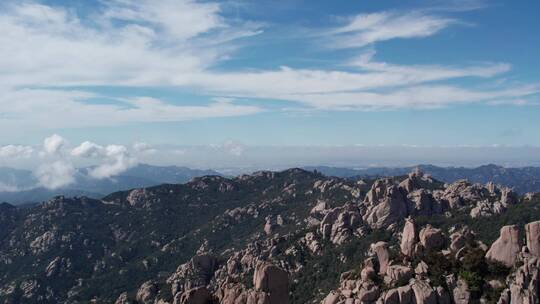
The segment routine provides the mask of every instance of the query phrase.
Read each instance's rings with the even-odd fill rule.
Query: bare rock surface
[[[253,279],[255,290],[264,292],[269,295],[270,304],[276,304],[281,303],[285,304],[289,303],[288,286],[288,274],[283,270],[273,265],[265,264],[261,264],[255,269],[255,273]]]
[[[537,257],[540,257],[540,221],[537,221],[529,223],[525,226],[526,240],[526,244],[528,249],[531,254]]]
[[[445,241],[441,230],[435,228],[430,225],[428,225],[421,230],[419,234],[420,244],[425,248],[429,250],[440,250],[443,246]]]
[[[411,258],[415,252],[418,239],[417,232],[414,221],[411,219],[406,219],[405,225],[401,237],[401,241],[400,246],[402,254]]]
[[[382,179],[375,182],[366,196],[364,203],[367,208],[365,215],[363,217],[364,221],[373,228],[377,228],[386,227],[397,221],[406,217],[408,213],[408,204],[404,195],[398,187],[389,179]]]
[[[513,266],[516,261],[518,254],[521,250],[521,244],[518,226],[514,225],[509,226],[505,226],[501,228],[499,238],[492,244],[490,248],[486,254],[486,259],[494,260],[500,262],[509,267]]]

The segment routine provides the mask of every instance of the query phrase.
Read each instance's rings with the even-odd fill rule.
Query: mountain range
[[[37,186],[38,182],[31,171],[2,167],[0,169],[0,201],[18,204],[35,203],[45,201],[57,195],[71,196],[84,196],[99,199],[109,193],[123,190],[167,184],[185,183],[193,178],[208,175],[224,175],[216,170],[203,170],[174,166],[156,166],[144,164],[139,164],[112,178],[98,179],[90,177],[88,173],[91,168],[81,168],[76,171],[74,183],[64,187],[52,190]],[[466,179],[472,182],[485,184],[490,181],[513,188],[517,193],[540,192],[540,167],[507,168],[495,165],[486,165],[473,168],[459,167],[442,167],[430,165],[420,165],[407,167],[378,167],[359,169],[323,166],[316,166],[304,167],[305,170],[319,172],[325,175],[353,179],[372,178],[404,175],[417,168],[443,182],[451,183],[461,179]]]
[[[534,303],[539,296],[540,254],[540,196],[532,194],[520,195],[509,188],[492,183],[475,184],[465,181],[443,183],[417,170],[405,175],[373,179],[344,179],[298,168],[279,172],[264,171],[232,178],[213,175],[195,178],[184,184],[169,184],[112,193],[100,199],[58,197],[43,203],[25,208],[18,208],[6,203],[0,204],[0,303],[45,303],[186,304],[286,304],[405,303]]]
[[[417,168],[439,180],[444,182],[451,183],[461,179],[465,179],[471,182],[484,184],[491,181],[492,182],[514,188],[514,190],[520,193],[535,192],[540,192],[540,167],[530,167],[508,168],[492,164],[472,168],[464,167],[442,167],[431,165],[422,165],[406,167],[377,167],[357,169],[323,166],[319,166],[305,167],[306,170],[315,170],[329,176],[333,176],[345,178],[355,178],[359,179],[369,177],[367,178],[404,175]]]

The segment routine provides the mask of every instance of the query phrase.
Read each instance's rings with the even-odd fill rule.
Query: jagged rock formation
[[[407,202],[406,199],[398,186],[393,184],[393,181],[389,179],[382,179],[375,182],[366,196],[364,203],[366,207],[366,211],[363,217],[364,221],[370,226],[376,228],[386,227],[407,216],[408,212]]]
[[[361,232],[356,230],[360,227],[361,221],[361,216],[358,207],[351,204],[346,204],[345,206],[332,209],[327,212],[320,224],[320,229],[323,239],[327,239],[336,244],[340,244],[344,242],[353,235]]]
[[[359,277],[347,273],[341,277],[339,287],[327,294],[320,304],[371,303],[452,303],[463,304],[479,301],[481,303],[489,300],[485,296],[478,298],[478,287],[470,284],[478,284],[478,278],[473,280],[471,271],[483,262],[483,250],[479,243],[474,241],[475,234],[465,227],[451,234],[450,251],[442,248],[448,241],[442,232],[428,225],[420,231],[432,232],[440,238],[437,242],[421,241],[410,243],[422,248],[414,251],[404,250],[412,256],[402,255],[389,259],[385,243],[379,242],[371,245],[372,257],[365,260]],[[498,279],[484,282],[479,288],[500,290],[496,298],[491,297],[490,301],[501,303],[538,303],[540,294],[540,287],[538,279],[540,274],[540,261],[533,255],[525,251],[512,256],[515,262],[507,267],[519,265],[506,279],[508,284],[506,289],[502,291],[504,276],[497,272],[485,275],[488,277],[499,276]],[[490,258],[498,257],[503,262],[510,262],[504,257],[499,257],[492,251],[514,246],[513,238],[517,237],[518,226],[506,226],[501,229],[501,236],[492,246]],[[413,272],[411,259],[429,259],[434,253],[437,260],[431,260],[430,263],[439,263],[434,270],[423,261],[418,262]],[[450,252],[465,250],[464,258],[454,260],[455,266],[445,265],[445,261],[454,259]],[[402,235],[414,234],[413,221],[409,219]],[[538,223],[534,222],[527,225],[528,228]],[[437,286],[439,279],[445,283]],[[381,271],[380,265],[384,265],[385,271]],[[462,270],[456,270],[451,267],[458,267]],[[496,268],[498,264],[494,264],[490,267]],[[381,284],[377,282],[384,282],[384,290]]]
[[[540,288],[538,283],[538,279],[540,274],[540,262],[534,258],[524,258],[523,265],[518,268],[515,273],[512,274],[509,279],[510,283],[509,288],[503,291],[499,300],[499,303],[537,303],[540,299]]]

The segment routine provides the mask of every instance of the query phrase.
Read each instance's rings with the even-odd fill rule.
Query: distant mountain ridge
[[[109,193],[136,188],[148,187],[163,184],[170,184],[185,183],[196,177],[212,175],[224,175],[219,172],[212,170],[203,170],[177,166],[156,166],[145,164],[139,164],[117,176],[105,179],[96,179],[89,176],[88,172],[92,167],[78,169],[75,177],[76,182],[68,186],[53,190],[35,186],[39,183],[31,171],[4,167],[0,167],[0,200],[14,204],[35,203],[45,201],[57,195],[71,196],[85,196],[98,199]],[[540,167],[507,168],[491,164],[473,168],[457,167],[442,167],[431,165],[424,165],[405,167],[378,167],[358,169],[340,167],[318,166],[303,167],[309,171],[316,171],[325,175],[356,180],[367,177],[372,178],[387,176],[399,176],[404,175],[418,167],[424,172],[443,182],[451,183],[461,179],[466,179],[472,182],[484,184],[491,181],[495,183],[511,187],[518,193],[540,192]]]
[[[472,168],[460,167],[442,167],[431,165],[422,165],[406,167],[377,167],[361,169],[343,168],[338,167],[320,166],[305,167],[306,170],[314,171],[315,170],[325,175],[346,178],[351,178],[355,179],[369,177],[397,176],[406,174],[416,168],[420,169],[424,172],[431,175],[438,180],[451,183],[461,179],[465,179],[471,182],[484,184],[488,182],[492,182],[514,188],[515,191],[520,193],[535,192],[540,192],[540,167],[507,168],[493,164],[490,164]]]
[[[220,175],[219,172],[211,170],[202,170],[176,166],[156,166],[144,164],[140,164],[127,170],[120,175],[104,179],[97,179],[93,178],[88,175],[89,168],[82,168],[78,170],[75,176],[76,182],[67,186],[53,190],[37,186],[38,182],[31,171],[4,167],[0,167],[0,200],[14,204],[18,204],[31,203],[45,201],[57,195],[62,195],[70,197],[75,196],[85,196],[93,198],[100,198],[109,193],[129,189],[153,186],[163,184],[170,184],[183,183],[187,182],[193,178],[208,175]]]

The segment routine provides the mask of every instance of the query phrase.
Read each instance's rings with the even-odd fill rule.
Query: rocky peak
[[[435,182],[430,176],[423,173],[420,168],[417,168],[408,174],[407,178],[400,183],[399,187],[403,189],[409,193],[415,190],[422,189],[432,190],[438,186]]]
[[[399,188],[395,185],[391,179],[382,179],[376,181],[373,185],[371,189],[367,194],[363,204],[367,207],[367,209],[363,217],[364,221],[373,228],[379,228],[386,227],[404,218],[408,215],[408,204],[406,198]]]

